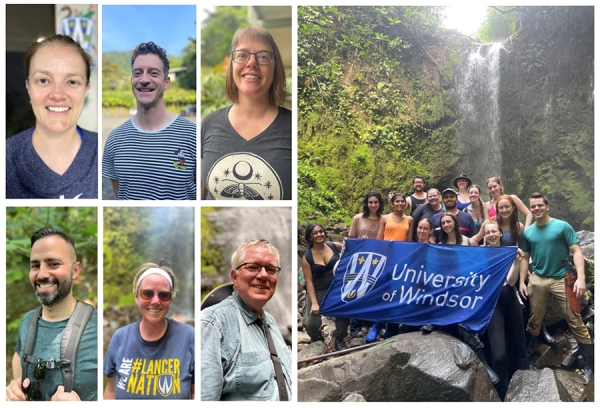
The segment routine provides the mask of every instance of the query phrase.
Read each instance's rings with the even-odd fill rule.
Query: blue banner
[[[517,247],[477,247],[363,239],[347,239],[341,257],[334,270],[335,276],[322,302],[321,314],[326,316],[352,318],[412,325],[434,324],[439,326],[459,323],[469,330],[482,333],[487,326],[497,302],[501,287],[516,256]]]

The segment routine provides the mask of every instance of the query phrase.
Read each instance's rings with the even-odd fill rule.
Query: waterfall
[[[501,43],[494,43],[471,48],[461,55],[461,62],[456,77],[456,83],[459,118],[459,127],[457,131],[458,150],[461,156],[456,166],[456,172],[464,172],[476,183],[484,187],[484,183],[489,177],[496,176],[502,177],[502,170],[501,143],[499,131],[500,112],[498,101],[500,77],[500,52],[502,48]]]

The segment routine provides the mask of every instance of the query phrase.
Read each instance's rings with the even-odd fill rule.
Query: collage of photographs
[[[92,401],[103,406],[115,399],[226,401],[347,402],[595,402],[594,304],[595,150],[594,138],[595,6],[588,0],[579,5],[491,6],[473,2],[426,5],[301,4],[294,1],[257,6],[183,1],[172,4],[133,1],[126,5],[110,1],[91,4],[3,4],[0,13],[5,35],[5,147],[1,227],[5,233],[3,293],[6,401]]]

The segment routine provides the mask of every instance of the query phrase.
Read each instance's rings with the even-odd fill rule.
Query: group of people
[[[586,292],[584,260],[576,233],[568,223],[550,217],[548,199],[540,193],[533,193],[529,199],[529,208],[515,195],[505,194],[499,177],[491,177],[485,182],[490,199],[485,203],[481,197],[482,190],[465,174],[459,174],[453,181],[454,187],[440,191],[434,188],[426,190],[424,177],[417,176],[413,180],[413,193],[409,196],[392,192],[388,193],[389,214],[383,214],[386,205],[380,193],[373,191],[366,194],[363,201],[363,212],[355,215],[347,238],[373,239],[471,246],[518,246],[514,263],[507,275],[487,330],[493,367],[488,366],[482,353],[483,344],[476,335],[459,326],[459,335],[480,357],[501,394],[505,392],[510,378],[510,368],[525,369],[530,367],[528,357],[532,355],[541,332],[552,341],[542,324],[550,295],[558,302],[577,341],[585,363],[584,382],[588,383],[593,373],[593,347],[592,340],[580,316],[572,310],[565,289],[564,276],[569,271],[571,255],[576,273],[571,296],[580,297]],[[307,298],[303,314],[303,325],[313,342],[321,339],[319,306],[333,278],[334,270],[343,243],[327,241],[324,227],[319,224],[310,224],[304,234],[309,246],[302,258],[302,271],[304,276]],[[366,342],[374,342],[385,325],[381,322],[364,322],[352,319],[336,318],[336,328],[333,334],[336,350],[344,350],[349,325],[351,337],[362,337],[363,324],[372,325],[366,336]],[[396,334],[399,329],[397,324],[388,324],[384,337]],[[524,324],[521,304],[528,301],[530,312]],[[425,323],[420,329],[426,334],[437,328]],[[523,216],[525,223],[519,222],[519,213]]]
[[[82,273],[83,267],[76,253],[75,244],[67,234],[55,228],[42,228],[31,236],[29,281],[41,306],[26,313],[21,320],[12,365],[13,377],[6,389],[6,399],[13,401],[92,401],[98,399],[97,310],[73,296],[73,281]],[[283,339],[276,321],[262,309],[275,293],[280,267],[279,251],[267,240],[260,239],[245,242],[233,253],[231,275],[233,293],[224,300],[202,310],[201,324],[202,348],[202,400],[289,400],[291,396],[292,373],[290,348]],[[111,339],[103,363],[106,384],[103,399],[195,399],[195,331],[193,327],[168,317],[170,305],[178,290],[178,280],[169,263],[163,260],[157,264],[145,263],[134,275],[132,290],[141,317],[139,321],[117,329]]]
[[[281,54],[271,34],[265,28],[254,26],[237,30],[233,38],[226,77],[226,94],[232,105],[209,115],[202,121],[201,176],[201,199],[291,200],[292,195],[292,160],[291,111],[280,106],[286,99],[286,79]],[[98,199],[98,133],[82,129],[77,124],[90,86],[91,57],[68,35],[54,35],[30,46],[24,59],[26,86],[36,120],[35,126],[7,139],[6,148],[6,198],[33,198]],[[196,124],[168,110],[163,96],[171,83],[169,75],[170,63],[165,50],[151,41],[136,45],[131,56],[131,87],[138,106],[135,115],[109,133],[102,157],[102,176],[111,181],[115,195],[120,200],[196,200]]]

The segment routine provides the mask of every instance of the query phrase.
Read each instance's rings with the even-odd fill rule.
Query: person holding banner
[[[357,214],[353,218],[350,230],[348,234],[349,238],[377,239],[381,218],[384,206],[383,199],[379,193],[372,190],[371,192],[367,193],[363,200],[363,213]]]
[[[496,215],[483,223],[482,228],[477,235],[471,239],[471,244],[474,240],[479,241],[484,237],[486,224],[492,220],[493,220],[498,224],[503,240],[503,246],[518,246],[525,226],[519,221],[517,205],[513,197],[509,195],[500,195],[495,205],[496,209]]]
[[[578,311],[578,298],[584,295],[587,289],[585,279],[585,260],[575,231],[567,222],[549,217],[549,202],[543,194],[536,192],[531,195],[529,205],[535,222],[524,231],[520,247],[525,254],[520,270],[521,281],[519,290],[522,296],[530,300],[530,315],[526,329],[530,337],[527,346],[527,352],[534,352],[550,296],[554,297],[564,312],[566,320],[578,344],[584,359],[584,384],[588,383],[593,375],[594,365],[594,346],[589,333]],[[577,275],[572,286],[566,284],[565,277],[571,270],[569,255],[572,255]],[[528,269],[530,256],[533,273],[530,274]]]
[[[377,239],[382,213],[384,208],[384,204],[382,196],[378,192],[372,191],[365,195],[363,202],[363,212],[354,216],[348,236],[350,238]],[[362,337],[362,321],[355,319],[350,319],[351,337],[358,338]],[[369,325],[371,323],[364,322]]]
[[[528,369],[528,362],[525,333],[521,308],[517,298],[514,286],[518,280],[522,258],[522,251],[519,250],[518,254],[504,281],[497,304],[487,328],[493,367],[500,378],[497,388],[499,395],[503,400],[510,380],[508,355],[510,355],[515,363],[515,370]],[[484,228],[486,246],[505,246],[503,235],[497,221],[487,221]],[[498,204],[502,203],[501,199]]]
[[[417,242],[426,243],[435,243],[435,238],[432,236],[434,227],[430,219],[426,218],[422,218],[419,222],[417,226]]]
[[[26,86],[36,120],[36,126],[9,138],[6,142],[6,198],[95,199],[98,195],[98,134],[81,128],[77,124],[84,107],[86,95],[90,87],[91,57],[71,37],[63,35],[54,35],[30,46],[24,58]]]
[[[303,316],[303,326],[313,342],[323,339],[320,332],[321,323],[320,305],[334,277],[333,270],[339,258],[339,254],[342,248],[342,243],[326,241],[325,230],[321,224],[311,224],[306,228],[305,237],[309,246],[302,258],[302,268],[305,280],[307,296]],[[347,335],[349,319],[345,318],[335,318],[336,329],[333,333],[336,351],[347,349],[344,339]]]

